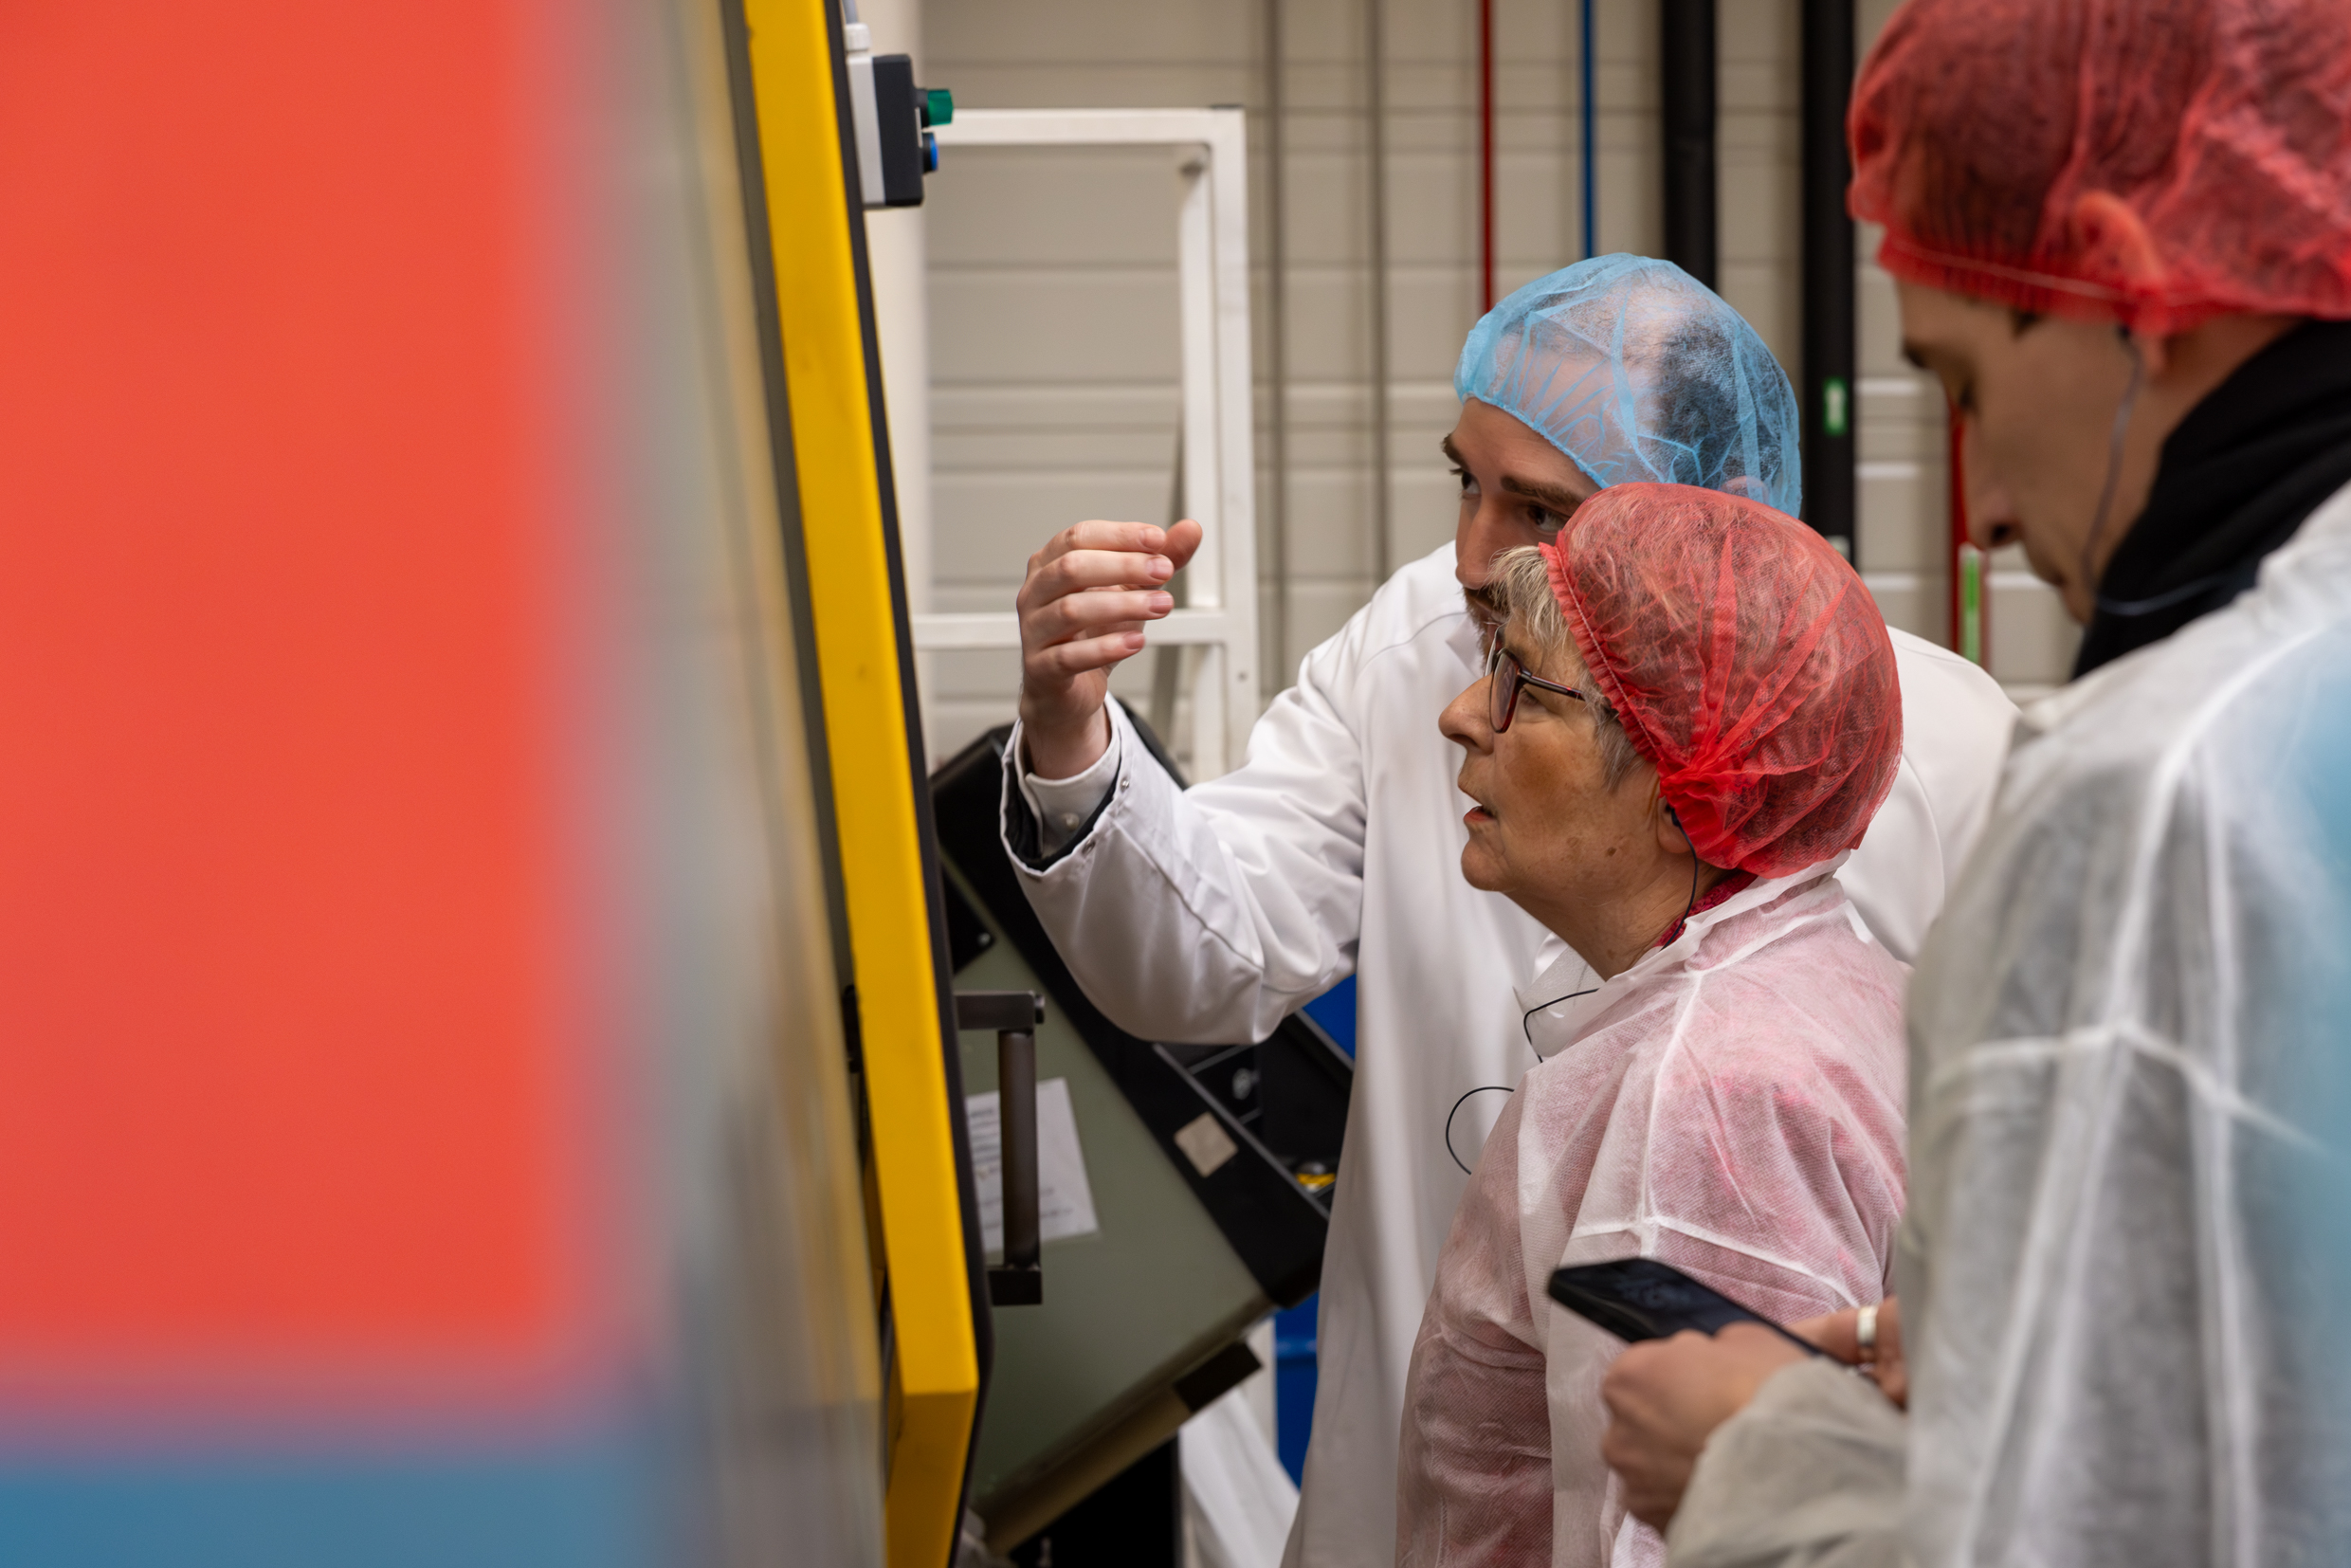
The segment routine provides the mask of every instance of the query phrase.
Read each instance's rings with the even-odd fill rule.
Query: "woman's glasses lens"
[[[1489,725],[1496,734],[1505,732],[1510,724],[1521,689],[1523,671],[1517,659],[1497,646],[1490,652],[1488,658]]]

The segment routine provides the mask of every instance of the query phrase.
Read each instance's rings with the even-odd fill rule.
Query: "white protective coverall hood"
[[[1065,785],[1022,776],[1018,733],[1007,754],[1006,813],[1065,816],[1074,839],[1042,868],[1014,857],[1032,905],[1088,996],[1121,1026],[1147,1038],[1198,1042],[1254,1040],[1351,973],[1358,975],[1357,1069],[1322,1276],[1314,1431],[1289,1561],[1328,1568],[1384,1562],[1393,1556],[1397,1425],[1411,1349],[1466,1176],[1445,1147],[1446,1115],[1466,1090],[1513,1085],[1534,1060],[1512,991],[1534,975],[1546,931],[1504,898],[1469,887],[1459,872],[1467,801],[1453,785],[1461,754],[1436,729],[1440,710],[1480,673],[1478,636],[1457,583],[1450,543],[1400,569],[1338,633],[1313,650],[1252,732],[1246,766],[1183,792],[1151,759],[1113,703],[1114,746],[1095,771]],[[1839,878],[1874,934],[1899,958],[1913,954],[1986,812],[2015,710],[1984,672],[1955,655],[1896,631],[1906,746],[1895,787]],[[1462,1107],[1453,1145],[1469,1164],[1504,1095],[1484,1094]]]
[[[2144,1568],[2342,1562],[2351,1543],[2351,490],[2342,491],[2263,563],[2255,589],[2163,641],[2121,658],[2027,711],[1994,820],[1922,962],[1910,993],[1912,1199],[1896,1245],[1912,1409],[1906,1435],[1841,1385],[1782,1373],[1710,1440],[1671,1533],[1676,1558],[1700,1566],[2050,1564]]]
[[[1914,1349],[1912,1526],[1925,1560],[2156,1563],[2342,1561],[2351,1547],[2351,490],[2314,513],[2242,599],[2039,703],[2003,786],[1999,817],[1922,971],[1912,1030],[1918,1085],[1911,1143],[1923,1178],[1902,1239],[1905,1340]]]
[[[1827,866],[1756,884],[1693,917],[1680,938],[1602,984],[1569,953],[1521,996],[1542,1063],[1526,1073],[1489,1140],[1449,1237],[1411,1365],[1399,1453],[1398,1565],[1663,1563],[1662,1538],[1626,1516],[1598,1448],[1605,1422],[1598,1383],[1623,1343],[1547,1298],[1554,1267],[1635,1256],[1661,1258],[1761,1314],[1783,1322],[1881,1297],[1903,1198],[1903,967],[1870,938]]]

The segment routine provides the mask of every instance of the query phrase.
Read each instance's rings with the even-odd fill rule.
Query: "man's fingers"
[[[1669,1527],[1686,1486],[1679,1487],[1654,1489],[1627,1487],[1624,1496],[1626,1511],[1640,1522],[1662,1533]]]
[[[1613,1366],[1602,1391],[1614,1417],[1602,1434],[1601,1452],[1605,1463],[1622,1478],[1625,1505],[1633,1516],[1661,1529],[1671,1519],[1693,1468],[1668,1411],[1656,1402],[1650,1377],[1660,1369],[1659,1345],[1632,1345]],[[1617,1375],[1628,1358],[1634,1364],[1621,1381]]]
[[[1649,1449],[1619,1413],[1619,1418],[1612,1420],[1603,1432],[1601,1443],[1602,1457],[1611,1468],[1622,1471],[1634,1468],[1649,1457]]]
[[[1628,1415],[1647,1392],[1649,1371],[1664,1353],[1662,1344],[1656,1340],[1632,1343],[1612,1362],[1602,1380],[1600,1391],[1604,1405],[1620,1418]]]
[[[1857,1309],[1846,1309],[1798,1321],[1788,1325],[1791,1332],[1849,1365],[1857,1363],[1859,1358],[1857,1322]]]
[[[1878,1347],[1881,1359],[1902,1359],[1901,1312],[1899,1299],[1889,1295],[1879,1305],[1877,1331]]]
[[[1084,550],[1066,554],[1033,567],[1016,600],[1021,610],[1030,611],[1066,595],[1100,589],[1156,589],[1172,575],[1176,567],[1165,555]]]
[[[1805,1352],[1761,1322],[1740,1322],[1727,1324],[1713,1337],[1720,1353],[1717,1364],[1722,1372],[1758,1385],[1781,1364],[1805,1359]],[[1736,1405],[1743,1405],[1752,1389],[1739,1396]],[[1720,1420],[1732,1412],[1725,1411]]]
[[[1906,1411],[1907,1401],[1906,1362],[1903,1347],[1899,1300],[1888,1296],[1880,1305],[1877,1331],[1877,1352],[1872,1376],[1889,1400]]]
[[[1135,626],[1165,616],[1174,608],[1173,596],[1162,592],[1102,590],[1066,595],[1030,610],[1024,628],[1030,646],[1043,647],[1079,637],[1102,635],[1116,627]]]
[[[1157,525],[1127,520],[1089,520],[1074,524],[1056,535],[1031,558],[1031,572],[1071,553],[1094,551],[1126,554],[1164,555],[1169,532]]]
[[[1164,542],[1155,548],[1171,559],[1176,569],[1179,570],[1187,565],[1199,547],[1204,536],[1203,526],[1194,520],[1184,519],[1164,532]]]
[[[1703,1356],[1712,1340],[1692,1330],[1684,1330],[1666,1340],[1635,1342],[1617,1357],[1604,1376],[1600,1390],[1604,1405],[1620,1420],[1637,1428],[1670,1419],[1667,1413],[1678,1380],[1686,1376],[1685,1359],[1694,1354]]]
[[[1024,661],[1024,670],[1030,678],[1063,680],[1117,665],[1142,649],[1145,640],[1139,628],[1054,645],[1032,651]]]

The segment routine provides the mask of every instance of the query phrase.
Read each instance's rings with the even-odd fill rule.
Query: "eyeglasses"
[[[1517,658],[1503,647],[1498,637],[1489,646],[1487,654],[1488,711],[1490,728],[1498,735],[1510,727],[1522,687],[1530,685],[1579,701],[1587,700],[1580,690],[1529,674]]]

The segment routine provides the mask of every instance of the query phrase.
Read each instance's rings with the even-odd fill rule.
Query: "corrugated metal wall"
[[[1162,152],[953,149],[930,185],[926,215],[934,515],[932,608],[1004,609],[1032,551],[1057,529],[1084,517],[1167,519],[1176,428],[1174,175]],[[1362,0],[1285,0],[1290,579],[1281,676],[1366,598],[1374,585],[1369,424],[1364,26]],[[1394,562],[1440,545],[1454,526],[1453,486],[1435,444],[1456,416],[1449,373],[1477,308],[1476,27],[1473,0],[1388,0],[1386,71]],[[1172,0],[1102,7],[1070,0],[929,0],[921,9],[920,77],[980,107],[1242,104],[1251,110],[1261,468],[1265,452],[1266,240],[1264,0]],[[1798,347],[1797,9],[1794,0],[1733,0],[1721,14],[1722,291],[1793,368]],[[1891,623],[1942,640],[1947,589],[1943,399],[1930,380],[1901,363],[1891,281],[1862,262],[1860,561]],[[1497,284],[1504,291],[1579,256],[1576,7],[1568,0],[1497,0]],[[1600,0],[1595,22],[1598,248],[1652,252],[1660,244],[1655,0]],[[2075,640],[2055,601],[2007,555],[1994,562],[1993,669],[2011,684],[2061,680]],[[935,656],[926,689],[935,757],[1011,713],[1018,659],[1005,653]],[[1118,687],[1139,703],[1149,687],[1151,654],[1121,669]],[[1864,0],[1864,47],[1892,5]],[[1260,474],[1261,534],[1271,515],[1270,475]]]

